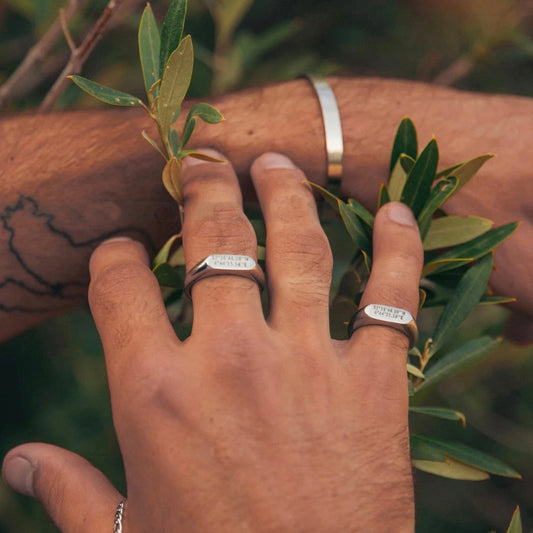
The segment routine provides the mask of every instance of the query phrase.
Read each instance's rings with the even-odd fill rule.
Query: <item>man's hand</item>
[[[284,156],[266,153],[252,164],[252,177],[267,225],[267,273],[270,304],[268,319],[264,318],[257,284],[249,279],[222,275],[198,281],[193,288],[194,323],[191,338],[180,343],[167,317],[158,286],[142,246],[131,240],[114,240],[101,245],[91,257],[90,305],[104,346],[115,425],[125,465],[128,497],[125,515],[124,533],[170,532],[409,532],[414,530],[414,502],[408,442],[406,360],[408,340],[402,333],[382,326],[362,327],[346,343],[330,340],[328,303],[332,261],[328,242],[320,226],[312,193],[304,183],[305,175]],[[120,495],[98,471],[73,453],[43,444],[26,444],[12,450],[4,460],[3,477],[15,489],[39,499],[63,533],[95,533],[110,530]],[[186,205],[185,209],[184,246],[188,269],[212,253],[257,255],[255,235],[242,210],[238,181],[231,165],[191,161],[184,168]],[[377,303],[404,308],[416,315],[422,251],[417,225],[405,205],[391,202],[377,214],[374,229],[374,264],[362,304]]]

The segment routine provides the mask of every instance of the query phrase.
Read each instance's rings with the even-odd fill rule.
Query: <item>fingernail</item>
[[[20,493],[31,497],[35,497],[33,486],[33,478],[35,469],[29,460],[21,456],[16,456],[7,460],[4,466],[3,475],[5,482],[14,490]]]
[[[200,159],[192,157],[185,157],[182,161],[182,170],[196,165],[208,163],[207,161]],[[215,158],[225,160],[226,158],[225,156],[216,150],[209,148],[202,148],[200,149],[194,151],[196,151]]]
[[[280,153],[268,152],[258,157],[253,163],[252,167],[254,171],[259,171],[267,169],[295,169],[296,167],[294,163],[286,156]]]
[[[122,242],[135,242],[131,238],[124,236],[116,236],[118,237],[113,237],[105,240],[100,243],[99,246],[100,246]]]
[[[393,202],[387,205],[387,213],[390,220],[396,223],[407,226],[413,226],[417,223],[412,212],[409,207],[404,204],[400,202]]]

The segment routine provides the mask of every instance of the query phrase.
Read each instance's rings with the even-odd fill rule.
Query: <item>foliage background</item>
[[[226,43],[214,38],[223,21],[215,24],[203,0],[190,0],[190,14],[186,27],[195,41],[197,60],[190,94],[196,96],[276,80],[289,79],[309,71],[367,76],[397,77],[442,83],[464,89],[530,95],[533,81],[533,2],[526,0],[371,0],[223,0],[227,4],[241,4],[250,7],[233,36]],[[504,459],[523,474],[523,482],[497,478],[484,482],[452,481],[417,472],[417,532],[473,532],[504,531],[516,503],[520,503],[526,532],[533,528],[533,348],[516,348],[506,342],[485,363],[444,383],[432,393],[431,403],[461,409],[468,419],[466,430],[451,423],[424,421],[425,432],[431,426],[432,433],[462,440]],[[84,455],[122,487],[122,469],[112,427],[101,347],[87,308],[80,309],[62,316],[0,346],[0,454],[14,445],[28,440],[42,440],[66,447]],[[82,73],[94,80],[141,96],[143,91],[137,56],[136,31],[143,1],[129,0],[122,9],[118,24],[111,29],[87,63]],[[53,21],[65,0],[0,0],[0,84],[7,78],[31,46]],[[56,532],[34,501],[14,495],[0,483],[0,533]],[[6,107],[7,112],[32,109],[40,102],[67,59],[69,50],[62,39]],[[500,334],[507,312],[487,307],[477,312],[464,330],[471,338],[483,332]],[[70,24],[75,38],[89,29],[105,6],[106,0],[88,0],[85,9]],[[64,108],[91,107],[99,104],[71,86],[57,105]],[[164,0],[151,3],[159,20],[169,4]]]

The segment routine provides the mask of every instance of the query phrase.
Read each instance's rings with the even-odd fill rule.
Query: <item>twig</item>
[[[470,54],[466,54],[461,56],[434,78],[433,83],[445,86],[451,86],[468,76],[472,71],[474,67],[474,62]]]
[[[104,11],[83,41],[80,46],[74,49],[67,64],[63,70],[39,107],[39,111],[43,112],[47,112],[51,110],[57,100],[64,91],[70,82],[67,78],[68,75],[78,74],[81,70],[84,64],[97,44],[103,36],[109,23],[118,9],[126,0],[110,0]]]
[[[0,87],[0,108],[19,91],[17,90],[22,81],[33,72],[37,64],[43,61],[48,55],[51,50],[58,40],[62,33],[61,21],[59,16],[49,29],[43,36],[29,51],[23,60],[7,81]],[[64,12],[65,21],[69,21],[88,0],[70,0],[68,5]]]
[[[66,14],[64,9],[59,9],[59,18],[64,36],[72,53],[76,48],[76,46],[68,27],[68,21],[66,18]]]

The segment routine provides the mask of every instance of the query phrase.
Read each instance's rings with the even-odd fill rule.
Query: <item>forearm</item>
[[[159,177],[163,161],[138,134],[142,128],[151,130],[150,120],[135,111],[102,111],[13,118],[0,122],[0,160],[3,166],[0,172],[0,210],[2,226],[0,264],[0,339],[6,338],[56,312],[84,300],[88,254],[101,239],[116,234],[128,234],[156,248],[177,227],[176,209],[162,188]],[[528,180],[530,155],[526,140],[533,125],[533,101],[518,98],[474,95],[414,83],[379,80],[336,80],[331,80],[341,111],[345,144],[344,191],[372,207],[381,182],[385,181],[392,138],[399,121],[405,114],[414,119],[423,142],[435,132],[441,148],[443,167],[489,150],[500,156],[489,163],[476,181],[464,188],[451,207],[451,211],[484,214],[501,222],[527,218],[531,186]],[[308,82],[301,80],[221,97],[212,102],[225,114],[226,121],[216,126],[200,125],[193,141],[197,146],[213,146],[229,156],[242,177],[245,193],[250,194],[251,187],[246,177],[250,163],[259,153],[272,150],[286,153],[315,181],[324,182],[325,156],[322,118],[316,97]],[[527,267],[527,248],[522,242],[532,230],[527,222],[507,247],[513,254],[519,249],[520,263]],[[524,281],[518,289],[533,294],[533,289]]]

